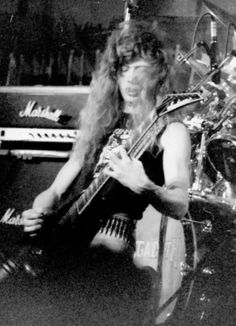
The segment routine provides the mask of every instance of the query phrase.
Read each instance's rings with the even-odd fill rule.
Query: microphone
[[[212,71],[218,69],[218,61],[219,53],[218,49],[217,30],[217,26],[216,22],[215,17],[211,15],[210,32],[211,37],[210,40],[210,59],[211,69]],[[212,81],[217,84],[219,84],[221,78],[220,71],[219,69],[212,77]]]

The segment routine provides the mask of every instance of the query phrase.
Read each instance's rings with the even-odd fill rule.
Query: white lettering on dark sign
[[[58,109],[57,109],[53,111],[50,108],[50,106],[48,106],[45,108],[44,108],[41,106],[37,105],[37,103],[36,101],[32,101],[30,100],[27,104],[25,109],[20,111],[19,114],[20,117],[30,117],[35,118],[35,117],[39,118],[43,118],[48,119],[54,121],[58,121],[62,113],[62,111]]]
[[[0,219],[0,223],[8,224],[21,225],[22,223],[21,216],[20,214],[16,214],[14,217],[13,215],[15,212],[15,208],[8,208],[4,214]]]

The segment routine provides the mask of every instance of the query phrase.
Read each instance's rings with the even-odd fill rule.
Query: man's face
[[[142,92],[146,90],[147,84],[150,77],[151,67],[150,63],[142,59],[140,59],[122,67],[120,72],[118,75],[118,83],[121,95],[125,103],[129,103],[134,104],[140,99]]]

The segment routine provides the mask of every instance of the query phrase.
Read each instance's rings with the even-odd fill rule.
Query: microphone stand
[[[137,10],[139,9],[139,7],[136,2],[138,1],[135,0],[122,0],[125,2],[124,15],[124,21],[129,21],[131,19],[131,15]]]
[[[217,41],[217,26],[216,22],[215,17],[211,15],[211,36],[210,55],[210,61],[211,69],[212,71],[217,70],[217,71],[212,77],[212,81],[216,84],[220,84],[221,76],[221,74],[220,69],[216,69],[218,68],[218,55],[219,53]]]

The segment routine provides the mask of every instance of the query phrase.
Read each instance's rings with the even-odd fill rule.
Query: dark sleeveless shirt
[[[111,137],[115,134],[115,140],[111,147],[115,144],[117,146],[122,143],[122,139],[119,141],[119,135],[126,135],[130,130],[126,127],[128,118],[126,114],[123,113],[115,129],[112,134],[107,136],[97,149],[93,159],[89,159],[89,151],[87,154],[86,162],[81,172],[63,196],[62,200],[62,204],[70,203],[75,201],[83,190],[87,188],[93,180],[98,166],[104,151],[104,147],[109,143]],[[142,213],[149,204],[145,199],[143,195],[136,194],[128,188],[122,185],[117,180],[112,179],[112,185],[111,189],[106,196],[106,214],[112,215],[121,213],[126,215],[135,220],[142,218]],[[164,182],[163,161],[162,163],[163,153],[159,149],[158,145],[154,145],[152,149],[145,152],[140,159],[142,162],[146,173],[151,180],[157,185],[162,186]],[[96,212],[93,213],[101,216],[104,212]],[[100,166],[101,170],[104,166],[101,162]]]
[[[141,219],[143,212],[149,203],[145,199],[143,195],[137,194],[132,191],[128,188],[122,185],[117,181],[107,197],[106,208],[111,215],[121,213],[127,215],[132,219]],[[162,159],[163,155],[162,151],[159,151],[158,145],[154,145],[152,149],[145,152],[142,156],[140,160],[142,161],[145,171],[150,179],[156,184],[162,186],[164,183],[164,179],[163,166]],[[122,140],[119,140],[119,136],[122,138],[126,138],[127,134],[126,123],[127,119],[124,113],[122,119],[121,118],[119,124],[111,136],[114,138],[113,143],[109,137],[108,143],[112,149],[113,148],[122,144]],[[107,144],[104,147],[106,148]],[[101,154],[100,157],[101,160]]]

